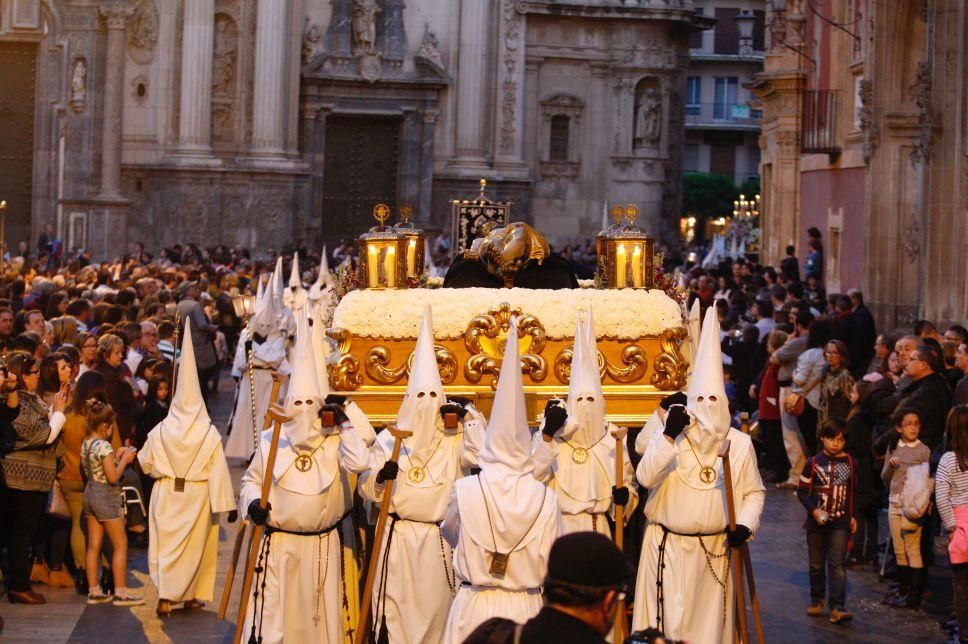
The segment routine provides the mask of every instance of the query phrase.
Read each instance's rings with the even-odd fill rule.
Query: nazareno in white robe
[[[337,435],[317,436],[310,448],[319,447],[312,456],[313,466],[302,473],[294,466],[298,451],[289,442],[283,430],[280,437],[269,500],[271,506],[267,527],[302,533],[315,533],[334,527],[323,535],[303,535],[284,532],[267,533],[261,542],[257,563],[265,572],[255,575],[245,617],[243,639],[247,640],[253,631],[266,644],[285,642],[340,642],[344,640],[343,585],[357,580],[342,580],[342,557],[347,556],[341,545],[341,538],[354,538],[351,518],[345,516],[354,505],[350,474],[364,471],[369,465],[369,451],[354,429],[346,429]],[[245,516],[251,502],[260,498],[264,472],[271,441],[271,430],[261,434],[260,446],[243,478],[239,501],[239,514]]]
[[[262,343],[252,342],[252,367],[251,378],[254,384],[254,404],[255,410],[253,415],[253,400],[249,369],[244,347],[244,340],[240,338],[241,365],[236,356],[236,366],[240,373],[235,406],[230,423],[230,432],[225,444],[225,454],[227,458],[249,459],[255,451],[255,436],[263,430],[264,421],[270,402],[284,401],[286,390],[285,382],[280,389],[279,398],[275,401],[269,401],[273,383],[272,371],[277,370],[281,373],[288,374],[290,369],[286,356],[286,337],[281,333],[274,333]]]
[[[540,612],[543,602],[540,587],[546,577],[548,557],[552,544],[564,531],[556,493],[536,480],[530,479],[536,488],[530,492],[544,495],[543,501],[533,504],[536,519],[516,549],[509,553],[507,572],[502,578],[490,575],[491,555],[495,548],[477,476],[468,476],[456,482],[441,529],[445,538],[454,548],[454,564],[460,587],[451,607],[443,640],[443,644],[460,644],[480,624],[493,617],[503,617],[522,624]],[[497,546],[503,552],[511,548],[529,526],[531,520],[504,531],[500,508],[509,502],[493,495],[495,487],[488,487],[488,506],[495,523]]]
[[[466,474],[476,461],[473,444],[480,443],[484,428],[478,420],[470,418],[464,424],[464,430],[451,433],[436,432],[435,442],[439,441],[426,467],[427,473],[423,481],[416,483],[407,478],[408,469],[415,464],[410,460],[411,450],[404,441],[399,459],[400,473],[394,484],[389,511],[400,518],[390,518],[380,548],[380,558],[375,579],[371,613],[376,635],[385,621],[390,642],[397,644],[439,642],[443,636],[446,620],[457,586],[451,546],[443,538],[439,525],[444,518],[455,481]],[[383,501],[383,486],[376,486],[376,475],[392,453],[394,438],[384,430],[378,436],[372,451],[372,470],[360,477],[360,493],[363,499],[377,505]]]
[[[549,442],[544,441],[541,432],[534,432],[534,475],[536,479],[548,485],[556,492],[561,510],[565,534],[583,531],[596,531],[611,539],[612,535],[605,514],[615,519],[612,489],[616,484],[615,451],[616,441],[611,434],[617,427],[607,422],[606,427],[607,434],[589,450],[588,459],[582,464],[575,463],[572,457],[574,449],[569,443],[556,438]],[[623,450],[623,485],[629,489],[630,498],[625,510],[625,520],[628,521],[638,502],[637,486],[627,450]]]
[[[726,552],[725,530],[727,526],[726,501],[721,458],[716,460],[717,479],[711,484],[702,483],[699,477],[699,462],[682,434],[672,445],[661,432],[654,432],[645,446],[645,453],[636,470],[638,481],[650,491],[644,512],[649,523],[644,536],[637,579],[632,627],[633,632],[651,626],[660,628],[668,638],[693,642],[729,642],[733,640],[734,599],[731,574],[727,576],[727,557],[708,558],[702,547],[715,556]],[[757,467],[755,453],[750,436],[731,428],[726,435],[731,443],[730,458],[737,522],[756,533],[765,498],[765,491]],[[663,539],[663,530],[659,524],[681,534],[716,534],[700,538],[667,534],[664,548],[663,605],[661,626],[658,596],[659,549]],[[710,573],[710,563],[720,581],[727,578],[725,589]]]
[[[145,446],[139,451],[138,458],[144,472],[156,479],[149,505],[149,540],[148,555],[150,578],[158,590],[159,598],[175,602],[191,600],[213,601],[218,551],[219,523],[215,514],[235,510],[235,497],[219,433],[213,426],[201,443],[197,457],[186,472],[175,471],[162,441],[161,428],[149,432]],[[185,475],[184,491],[176,491],[175,478]]]

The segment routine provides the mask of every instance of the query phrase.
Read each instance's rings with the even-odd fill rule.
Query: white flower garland
[[[661,333],[665,329],[683,325],[680,305],[660,290],[612,289],[561,289],[557,290],[472,288],[458,289],[358,290],[350,292],[342,299],[334,312],[332,326],[347,329],[356,337],[376,337],[392,339],[413,338],[417,336],[425,305],[431,304],[436,339],[456,339],[462,337],[470,319],[506,302],[541,321],[549,339],[555,340],[573,337],[578,311],[593,309],[597,337],[628,340]]]

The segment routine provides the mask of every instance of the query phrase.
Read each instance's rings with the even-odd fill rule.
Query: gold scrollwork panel
[[[684,326],[663,330],[660,342],[661,352],[654,360],[654,372],[650,383],[660,390],[682,390],[686,385],[686,375],[688,364],[684,359],[679,350],[680,344],[686,337],[688,332]]]
[[[410,351],[407,359],[397,367],[391,367],[391,348],[382,345],[373,347],[368,351],[365,360],[365,369],[368,376],[377,383],[383,385],[391,385],[408,376],[412,371],[415,353]],[[458,361],[453,351],[443,345],[435,345],[435,356],[442,384],[446,385],[454,382],[459,372]]]

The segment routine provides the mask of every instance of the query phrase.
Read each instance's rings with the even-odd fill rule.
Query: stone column
[[[252,154],[256,158],[285,159],[286,80],[287,76],[286,62],[287,46],[286,31],[287,3],[276,0],[259,0],[257,12],[253,106]]]
[[[184,157],[196,157],[201,163],[218,163],[211,155],[211,113],[212,67],[214,40],[214,20],[215,0],[185,0],[184,4],[179,123],[178,154]]]
[[[486,166],[485,131],[485,115],[490,111],[486,109],[487,102],[486,81],[485,73],[489,67],[485,64],[488,53],[487,38],[489,19],[488,0],[462,0],[461,5],[458,70],[456,77],[457,82],[456,155],[455,165],[475,171]]]
[[[125,32],[127,20],[133,15],[133,8],[124,3],[112,3],[100,7],[99,11],[107,26],[107,46],[104,91],[104,114],[102,132],[101,184],[99,199],[106,200],[121,200],[121,151],[122,135],[123,87]]]
[[[419,184],[419,199],[416,207],[417,219],[422,222],[431,222],[432,216],[432,195],[434,172],[434,156],[436,124],[439,116],[439,110],[435,108],[426,108],[421,110],[422,130]]]

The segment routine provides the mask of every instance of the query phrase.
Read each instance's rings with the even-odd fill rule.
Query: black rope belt
[[[392,512],[388,515],[395,521],[404,521],[418,523],[424,523],[430,525],[435,525],[439,527],[442,522],[440,521],[432,522],[434,521],[423,521],[405,518],[400,516],[396,512]]]
[[[350,512],[347,512],[331,526],[321,530],[304,532],[288,530],[267,525],[265,527],[265,532],[268,534],[279,533],[300,536],[322,536],[327,534],[338,528],[342,524],[344,520],[350,516]]]
[[[673,534],[681,537],[688,537],[702,539],[702,537],[711,537],[725,534],[726,530],[708,533],[686,533],[675,531],[660,523],[655,523],[663,532],[661,540],[658,549],[658,555],[656,585],[656,597],[657,605],[656,628],[661,631],[663,627],[664,613],[664,593],[663,584],[665,564],[665,556],[666,544],[669,534]]]

